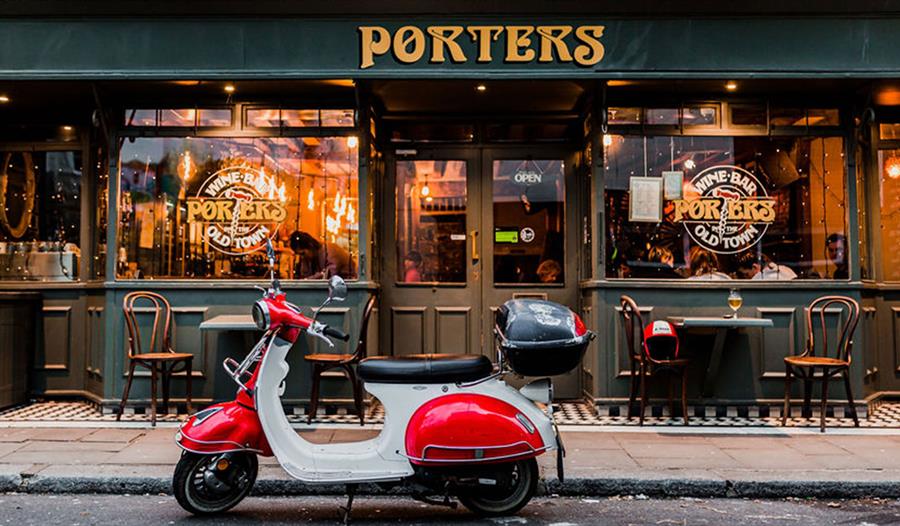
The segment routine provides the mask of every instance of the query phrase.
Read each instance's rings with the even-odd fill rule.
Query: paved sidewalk
[[[630,432],[626,431],[562,431],[567,450],[565,482],[556,480],[555,455],[544,455],[541,460],[546,492],[570,495],[601,495],[634,494],[707,497],[712,496],[771,497],[795,496],[846,497],[872,496],[900,497],[900,434],[750,434],[741,430],[730,430],[734,434],[708,433],[696,429],[683,432],[678,430]],[[0,428],[0,491],[99,493],[153,493],[169,491],[173,467],[181,452],[173,441],[174,429],[71,428]],[[262,458],[257,492],[264,494],[302,494],[341,492],[341,486],[309,486],[290,479],[272,458]],[[307,440],[320,443],[353,441],[373,437],[377,430],[334,426],[300,431]]]

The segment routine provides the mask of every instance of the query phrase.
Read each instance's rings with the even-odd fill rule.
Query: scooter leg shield
[[[272,452],[264,434],[256,410],[233,401],[215,405],[196,413],[182,425],[175,437],[176,443],[182,448],[193,453],[208,454],[236,451],[249,451],[264,456],[271,456]]]

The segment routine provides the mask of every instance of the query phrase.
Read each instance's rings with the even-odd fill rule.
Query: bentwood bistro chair
[[[669,373],[668,392],[668,401],[670,409],[670,413],[674,418],[673,381],[676,376],[680,378],[681,386],[681,407],[685,426],[690,422],[687,409],[687,368],[690,360],[684,358],[662,359],[655,358],[645,351],[645,326],[638,305],[631,297],[624,295],[620,298],[620,315],[622,319],[631,369],[631,385],[628,409],[629,417],[639,389],[640,393],[639,424],[643,425],[645,409],[647,404],[647,378],[665,372]]]
[[[855,426],[860,426],[852,394],[849,372],[853,342],[852,338],[859,320],[859,304],[852,298],[841,296],[823,296],[813,300],[806,310],[807,339],[805,350],[799,355],[785,357],[785,394],[781,425],[785,425],[790,409],[791,386],[794,375],[804,381],[804,398],[803,413],[809,415],[810,411],[813,382],[822,381],[822,391],[820,415],[820,433],[825,431],[828,388],[829,381],[842,376],[851,413]],[[830,345],[826,317],[830,312],[836,320],[834,345]],[[817,348],[821,351],[821,355],[816,355]],[[833,351],[833,357],[829,356],[829,351]]]
[[[144,291],[135,291],[126,295],[123,301],[123,309],[128,335],[127,357],[129,361],[128,377],[124,390],[117,418],[121,419],[130,391],[136,366],[141,366],[149,369],[151,374],[151,424],[155,427],[157,412],[157,386],[158,378],[162,379],[163,405],[168,411],[170,382],[173,372],[185,372],[187,412],[191,414],[192,380],[192,354],[175,352],[171,337],[172,324],[172,313],[170,303],[160,294]],[[153,316],[153,322],[149,345],[145,353],[142,348],[142,339],[135,311],[141,312],[144,308]],[[140,301],[144,301],[147,307],[134,307]]]
[[[350,354],[334,354],[326,353],[305,355],[304,359],[312,366],[312,387],[308,412],[308,424],[314,418],[318,409],[321,377],[324,372],[334,369],[341,369],[351,383],[355,406],[361,425],[364,425],[364,415],[362,395],[362,386],[355,372],[355,367],[367,354],[367,335],[369,321],[377,300],[377,295],[373,293],[365,305],[360,325],[357,343],[354,353]]]

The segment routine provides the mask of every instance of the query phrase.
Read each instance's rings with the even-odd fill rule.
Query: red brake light
[[[587,333],[587,329],[585,325],[579,315],[575,313],[573,313],[575,328],[575,332],[578,337],[585,335]]]

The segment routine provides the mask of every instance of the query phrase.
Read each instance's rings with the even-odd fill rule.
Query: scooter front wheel
[[[527,504],[536,492],[539,473],[536,460],[533,458],[509,463],[497,465],[496,477],[498,482],[503,481],[494,488],[484,488],[458,495],[460,502],[471,511],[482,516],[501,516],[515,514]]]
[[[173,480],[174,493],[177,501],[185,510],[198,515],[221,513],[235,506],[249,494],[255,482],[258,471],[258,461],[255,454],[246,452],[236,452],[206,455],[184,452],[176,467]]]

